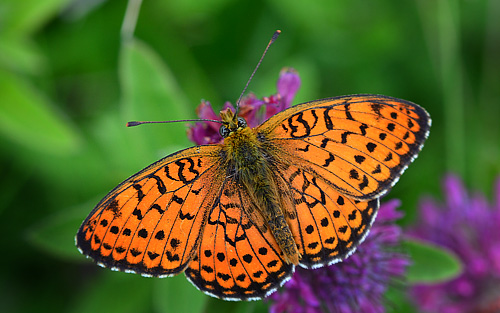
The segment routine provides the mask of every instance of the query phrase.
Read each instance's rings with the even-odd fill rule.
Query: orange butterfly
[[[127,179],[110,192],[94,209],[81,226],[76,237],[77,246],[83,254],[92,258],[100,265],[116,270],[138,273],[144,276],[166,277],[183,272],[195,286],[209,295],[228,300],[251,300],[260,299],[272,293],[292,275],[296,265],[308,268],[315,268],[341,261],[351,255],[366,236],[379,208],[379,198],[393,186],[406,168],[416,157],[428,135],[431,119],[424,109],[408,101],[378,95],[353,95],[318,100],[300,104],[278,113],[255,128],[247,127],[246,120],[229,110],[221,111],[223,143],[192,147],[167,156]]]

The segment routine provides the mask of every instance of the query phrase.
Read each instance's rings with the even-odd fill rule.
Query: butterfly
[[[297,265],[307,268],[316,268],[341,261],[348,257],[365,238],[376,216],[380,198],[393,186],[410,163],[415,159],[428,135],[431,122],[429,114],[421,107],[408,101],[385,96],[367,94],[336,97],[303,103],[276,114],[255,128],[248,127],[245,120],[229,109],[221,111],[223,143],[191,147],[165,157],[126,179],[101,200],[82,224],[76,236],[76,242],[80,251],[104,267],[148,276],[163,277],[185,272],[186,277],[199,289],[210,295],[227,300],[254,300],[266,297],[291,277]]]
[[[103,267],[155,277],[173,276],[182,272],[199,289],[212,296],[227,300],[256,300],[268,296],[291,277],[296,266],[314,269],[341,261],[350,256],[367,235],[379,208],[379,200],[397,181],[408,165],[415,159],[428,135],[431,122],[429,114],[421,107],[408,101],[379,95],[352,95],[306,102],[277,113],[255,128],[248,127],[246,120],[231,109],[220,111],[222,143],[195,146],[167,156],[128,178],[106,195],[83,222],[76,236],[76,244],[81,253],[91,258]],[[250,78],[254,75],[269,47],[281,31],[276,31]],[[146,122],[130,122],[130,126]]]

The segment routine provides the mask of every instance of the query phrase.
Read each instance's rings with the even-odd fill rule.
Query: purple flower
[[[277,93],[270,96],[259,99],[253,93],[241,99],[239,116],[244,117],[250,127],[255,127],[282,110],[289,108],[291,103],[301,84],[300,78],[295,70],[290,68],[284,68],[280,73],[277,83]],[[188,138],[195,143],[199,145],[218,143],[222,141],[222,137],[219,134],[219,130],[220,124],[211,122],[197,122],[194,126],[190,126],[188,130]],[[206,119],[221,120],[219,116],[216,114],[208,101],[202,101],[197,110],[197,115],[201,118]],[[231,103],[225,102],[223,109],[230,108],[234,113],[235,109]]]
[[[404,274],[409,261],[403,254],[395,252],[395,247],[400,243],[402,231],[394,222],[403,215],[395,209],[400,205],[400,200],[391,200],[381,206],[378,215],[366,240],[360,245],[355,253],[343,262],[312,270],[298,267],[291,280],[286,283],[282,289],[270,296],[272,302],[270,312],[275,313],[287,312],[294,313],[332,312],[347,313],[355,312],[374,313],[386,312],[383,305],[383,297],[389,283]]]
[[[432,285],[418,285],[412,289],[412,295],[417,305],[425,312],[462,313],[477,312],[500,312],[500,177],[497,181],[494,192],[495,202],[492,206],[480,192],[471,195],[467,192],[461,180],[455,176],[449,174],[444,181],[445,203],[441,204],[431,199],[425,199],[420,206],[420,221],[410,234],[414,236],[448,248],[458,256],[464,265],[464,272],[458,277],[448,282]]]

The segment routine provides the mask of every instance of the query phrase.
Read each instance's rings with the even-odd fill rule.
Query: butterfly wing
[[[167,276],[176,274],[184,270],[188,263],[194,258],[195,250],[208,215],[208,211],[215,199],[217,185],[223,181],[223,172],[220,168],[219,157],[220,146],[214,145],[189,148],[169,156],[151,165],[124,181],[107,195],[95,208],[80,227],[76,237],[77,246],[83,254],[95,260],[99,265],[116,270],[138,273],[147,276]]]
[[[201,290],[213,296],[227,300],[253,300],[262,298],[270,294],[292,276],[295,267],[291,264],[287,264],[281,251],[272,234],[268,228],[258,226],[266,224],[261,215],[252,213],[252,204],[245,190],[234,182],[230,175],[224,182],[217,196],[217,200],[210,211],[200,244],[197,249],[196,256],[184,273],[190,281]]]
[[[376,216],[379,206],[379,198],[391,188],[405,169],[418,154],[429,132],[430,118],[425,110],[410,102],[385,96],[365,95],[355,95],[314,101],[298,105],[274,115],[255,130],[274,159],[275,180],[281,190],[289,190],[287,196],[293,199],[293,204],[282,207],[301,255],[300,265],[310,269],[334,263],[347,258],[365,238]]]
[[[431,122],[428,113],[421,107],[408,101],[385,96],[371,95],[353,95],[319,100],[301,104],[276,114],[257,128],[257,132],[271,143],[270,149],[293,163],[299,163],[301,168],[323,178],[330,183],[333,188],[345,195],[361,200],[373,199],[382,196],[396,183],[399,177],[420,151],[428,134]]]
[[[360,201],[343,195],[329,185],[327,181],[291,164],[287,165],[280,163],[275,169],[275,180],[278,184],[280,190],[290,190],[290,194],[295,205],[283,207],[291,231],[301,256],[300,265],[307,268],[315,268],[341,261],[348,257],[365,238],[377,214],[379,207],[379,200]]]

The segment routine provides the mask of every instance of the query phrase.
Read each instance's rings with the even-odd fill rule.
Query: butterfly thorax
[[[269,228],[289,263],[298,264],[300,255],[280,204],[290,201],[281,198],[286,196],[278,190],[270,164],[270,157],[263,146],[264,144],[257,136],[256,132],[252,129],[246,126],[246,122],[238,125],[224,140],[223,149],[226,157],[227,171],[226,175],[234,178],[238,185],[247,192],[248,196],[251,200],[251,205],[244,208],[248,216],[253,216],[258,213],[265,221],[265,225],[256,225],[264,229]]]

